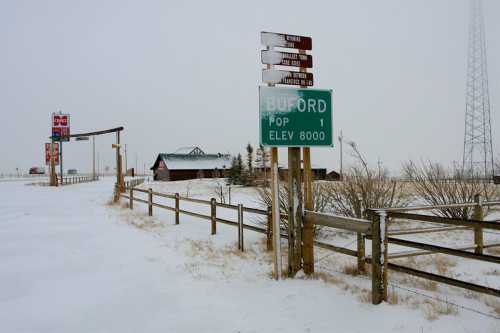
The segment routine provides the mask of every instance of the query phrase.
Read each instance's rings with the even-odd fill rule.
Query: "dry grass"
[[[313,279],[317,279],[329,284],[333,284],[337,285],[341,283],[344,283],[344,280],[340,277],[331,275],[324,272],[314,272],[312,276]]]
[[[392,305],[395,305],[399,303],[400,301],[399,295],[398,294],[393,287],[388,290],[387,302]]]
[[[495,313],[495,314],[500,315],[500,301],[496,298],[489,296],[485,296],[485,298],[484,300],[486,305],[487,305],[493,309]]]
[[[493,247],[489,248],[485,249],[485,250],[487,253],[487,254],[500,256],[500,247]]]
[[[346,274],[350,275],[355,276],[359,275],[360,273],[358,270],[357,264],[345,264],[343,267],[342,271]]]
[[[458,310],[456,306],[450,303],[446,302],[428,300],[424,300],[422,306],[422,310],[425,318],[430,321],[434,321],[443,315],[458,315]]]

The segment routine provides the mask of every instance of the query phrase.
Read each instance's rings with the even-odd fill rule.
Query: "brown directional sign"
[[[284,34],[268,32],[261,32],[261,43],[266,46],[275,47],[291,48],[295,49],[308,50],[312,50],[312,39],[309,37],[293,35]]]
[[[278,51],[262,50],[261,53],[261,60],[263,64],[279,65],[286,66],[291,66],[305,68],[313,68],[312,60],[312,56],[310,55],[296,53],[282,52]]]
[[[297,85],[304,86],[313,86],[313,73],[297,72],[293,71],[271,70],[262,70],[262,78],[263,82],[267,83],[276,84]]]

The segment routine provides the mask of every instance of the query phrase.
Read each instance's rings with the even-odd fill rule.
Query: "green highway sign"
[[[259,86],[259,94],[260,134],[260,143],[265,146],[283,146],[287,147],[318,146],[333,146],[332,90],[284,88]]]

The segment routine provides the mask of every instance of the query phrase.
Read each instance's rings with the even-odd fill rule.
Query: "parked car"
[[[77,174],[77,170],[75,169],[68,169],[67,174],[69,175],[73,175]]]
[[[36,167],[31,167],[29,170],[29,174],[45,174],[45,168],[41,167],[38,167],[34,166]]]

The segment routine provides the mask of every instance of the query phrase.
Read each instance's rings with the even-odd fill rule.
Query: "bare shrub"
[[[346,216],[360,218],[365,217],[365,211],[370,208],[393,207],[403,207],[408,205],[411,197],[404,188],[404,184],[390,179],[387,170],[381,170],[379,173],[364,167],[354,166],[344,174],[344,179],[340,182],[330,182],[321,184],[321,190],[322,194],[328,201],[328,207],[333,213]]]
[[[226,197],[229,197],[229,190],[228,186],[226,186],[224,182],[217,181],[213,189],[213,193],[220,203],[226,203],[230,200],[228,198],[226,201]]]
[[[405,175],[410,181],[419,200],[428,205],[446,205],[460,203],[473,203],[475,195],[479,194],[486,200],[493,198],[498,197],[499,193],[495,186],[477,177],[467,177],[462,172],[458,171],[451,172],[442,167],[439,163],[427,162],[422,162],[420,166],[410,160],[403,165],[403,171]],[[463,208],[447,208],[437,209],[433,212],[438,216],[465,219],[470,219],[472,216],[473,209],[468,206]]]

